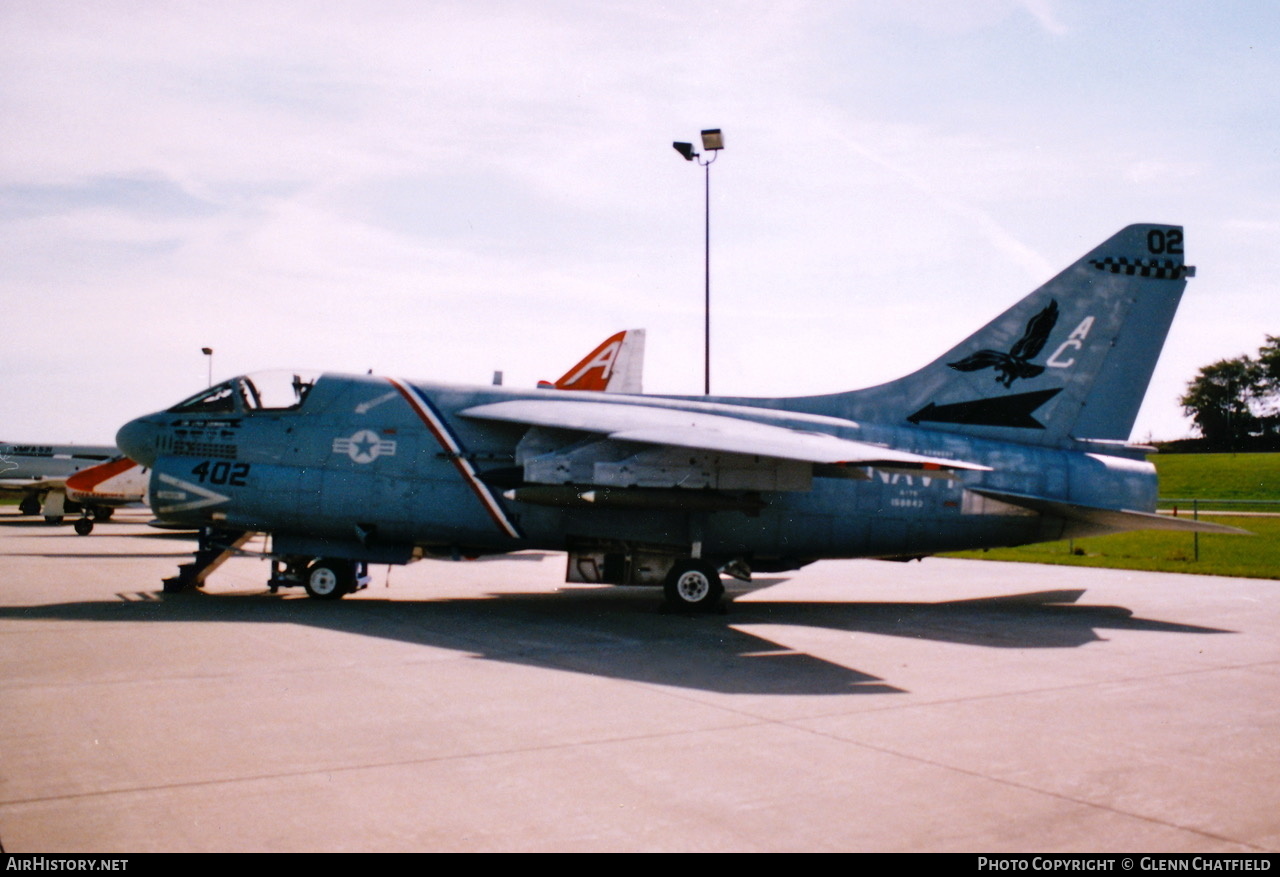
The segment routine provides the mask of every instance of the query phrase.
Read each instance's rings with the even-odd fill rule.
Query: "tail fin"
[[[68,477],[65,483],[66,496],[71,501],[85,504],[141,501],[145,493],[148,479],[145,474],[146,470],[127,457],[118,457],[113,460],[86,468]]]
[[[1185,285],[1195,269],[1184,264],[1182,227],[1142,223],[1123,229],[930,365],[897,381],[848,394],[852,417],[883,422],[904,420],[929,428],[1042,444],[1057,444],[1073,439],[1127,441]]]
[[[634,329],[620,332],[607,339],[553,384],[540,382],[539,387],[553,387],[558,389],[602,391],[638,394],[642,392],[645,329]]]

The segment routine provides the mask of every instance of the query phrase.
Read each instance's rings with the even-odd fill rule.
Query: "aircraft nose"
[[[121,451],[131,459],[146,466],[153,466],[156,453],[155,440],[157,427],[148,417],[133,420],[121,427],[116,436],[116,442]]]

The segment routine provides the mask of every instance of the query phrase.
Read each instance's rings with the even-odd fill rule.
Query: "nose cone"
[[[156,455],[156,435],[158,427],[148,416],[133,420],[121,427],[116,436],[116,442],[121,451],[131,459],[146,466],[153,466]]]

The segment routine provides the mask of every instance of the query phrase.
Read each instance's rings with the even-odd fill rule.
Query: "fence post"
[[[1198,531],[1193,533],[1194,553],[1194,560],[1198,563],[1199,557],[1199,534]],[[1198,499],[1193,499],[1193,520],[1198,520]]]

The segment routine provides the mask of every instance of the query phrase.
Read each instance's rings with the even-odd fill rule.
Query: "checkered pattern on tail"
[[[1171,259],[1154,259],[1150,260],[1106,257],[1102,259],[1091,259],[1089,263],[1099,270],[1110,271],[1110,273],[1170,280],[1177,280],[1195,276],[1195,267],[1175,264]]]

